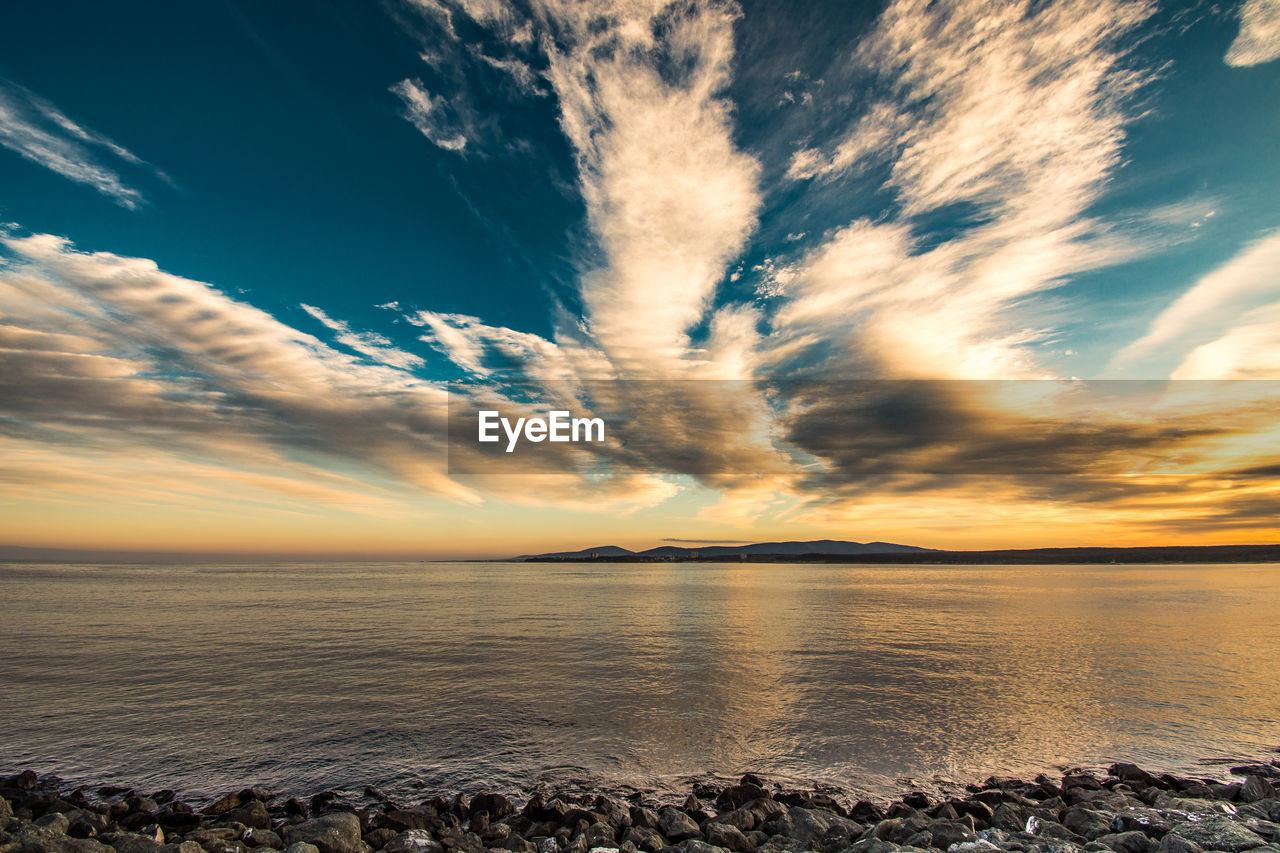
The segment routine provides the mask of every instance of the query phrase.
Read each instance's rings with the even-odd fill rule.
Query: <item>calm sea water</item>
[[[374,783],[392,791],[515,788],[539,779],[662,788],[684,776],[755,771],[795,780],[823,780],[882,795],[915,781],[972,779],[1126,760],[1165,769],[1218,774],[1222,759],[1272,757],[1280,739],[1280,566],[937,567],[726,564],[289,564],[244,565],[0,565],[0,770],[28,766],[77,779],[208,794],[253,782],[296,793]]]

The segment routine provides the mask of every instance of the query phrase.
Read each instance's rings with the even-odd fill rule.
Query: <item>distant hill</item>
[[[710,546],[703,548],[663,546],[636,553],[614,546],[512,558],[518,561],[583,561],[597,559],[625,562],[690,561],[712,562],[728,560],[758,562],[991,565],[1099,564],[1280,563],[1280,544],[1260,544],[1205,546],[1073,547],[963,551],[949,551],[878,542],[865,543],[820,540],[809,542],[760,543],[738,546]]]
[[[579,550],[513,557],[513,561],[580,560],[618,558],[661,559],[683,560],[707,558],[736,558],[742,556],[837,556],[879,554],[925,553],[933,550],[914,546],[880,542],[864,543],[835,540],[817,540],[759,543],[742,545],[695,547],[661,546],[638,552],[610,545]]]

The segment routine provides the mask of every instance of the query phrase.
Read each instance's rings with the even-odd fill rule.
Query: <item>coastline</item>
[[[115,785],[85,786],[26,770],[0,780],[0,853],[497,853],[848,853],[913,853],[932,850],[966,853],[1199,853],[1206,851],[1280,853],[1280,759],[1231,767],[1232,781],[1154,773],[1127,763],[1112,764],[1105,773],[1071,769],[1058,778],[1042,774],[1030,780],[990,777],[948,797],[911,791],[886,803],[852,799],[845,791],[829,786],[798,789],[750,773],[735,781],[696,781],[682,798],[639,792],[570,791],[539,785],[519,796],[496,793],[436,795],[416,802],[366,786],[360,794],[326,790],[301,799],[250,786],[203,802],[186,801],[169,789],[147,794]]]

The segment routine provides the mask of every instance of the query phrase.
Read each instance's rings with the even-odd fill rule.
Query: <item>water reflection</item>
[[[370,782],[396,789],[418,783],[434,788],[518,785],[549,771],[653,785],[680,775],[752,771],[883,789],[902,777],[962,779],[1124,759],[1187,771],[1216,756],[1254,757],[1280,742],[1280,644],[1268,641],[1280,600],[1280,573],[1275,566],[1083,567],[950,567],[723,564],[470,564],[0,567],[1,704],[9,723],[0,734],[0,765],[33,765],[83,777],[211,791],[253,781],[292,791]]]

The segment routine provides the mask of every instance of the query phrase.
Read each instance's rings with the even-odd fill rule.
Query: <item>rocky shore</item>
[[[1131,764],[1114,764],[1105,775],[1073,770],[1060,778],[1038,777],[1032,781],[993,778],[967,787],[964,795],[939,800],[915,791],[890,804],[840,801],[829,792],[791,789],[749,774],[735,784],[698,783],[682,802],[661,802],[644,793],[623,797],[537,789],[518,802],[498,792],[403,803],[368,787],[357,803],[337,792],[323,792],[303,801],[251,787],[201,804],[185,803],[170,790],[145,794],[117,787],[77,788],[26,771],[0,781],[0,853],[431,853],[896,853],[992,853],[1000,850],[1021,853],[1280,853],[1280,761],[1234,767],[1235,782],[1156,775]]]

